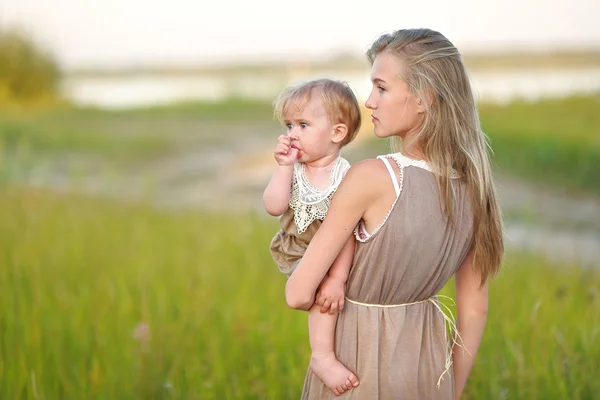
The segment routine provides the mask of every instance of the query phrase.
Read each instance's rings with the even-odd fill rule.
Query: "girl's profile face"
[[[372,89],[365,105],[371,112],[375,136],[382,138],[393,136],[399,136],[403,138],[409,133],[416,132],[422,123],[424,108],[419,100],[410,90],[406,81],[400,77],[403,70],[403,63],[395,56],[387,52],[382,52],[376,56],[371,69],[371,75]]]

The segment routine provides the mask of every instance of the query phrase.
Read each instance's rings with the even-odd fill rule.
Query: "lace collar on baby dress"
[[[311,184],[306,175],[304,163],[296,162],[294,166],[292,187],[289,206],[294,210],[294,220],[299,234],[305,232],[309,225],[316,219],[323,220],[327,212],[332,197],[350,166],[349,162],[342,157],[338,157],[332,170],[330,176],[330,184],[324,189],[317,189]]]

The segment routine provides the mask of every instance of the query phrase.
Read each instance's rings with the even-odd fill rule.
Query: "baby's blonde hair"
[[[278,96],[273,103],[275,117],[283,123],[290,111],[290,107],[302,107],[309,103],[313,95],[318,95],[324,103],[329,120],[333,124],[343,123],[347,126],[348,132],[341,145],[344,146],[351,142],[356,136],[360,128],[361,122],[361,115],[358,101],[352,90],[346,82],[323,78],[299,83],[285,88]]]
[[[441,33],[427,29],[406,29],[383,35],[375,41],[366,54],[372,65],[378,54],[385,52],[398,58],[402,67],[398,72],[410,89],[428,108],[424,116],[424,121],[416,136],[406,139],[413,143],[419,143],[429,164],[437,171],[440,198],[448,216],[452,221],[452,181],[449,176],[453,168],[465,178],[473,200],[474,220],[474,255],[473,264],[481,273],[482,285],[497,273],[501,264],[504,249],[500,209],[492,177],[492,170],[488,150],[488,138],[482,130],[470,82],[461,55],[455,46]],[[395,148],[402,147],[402,139],[398,137],[392,142]]]

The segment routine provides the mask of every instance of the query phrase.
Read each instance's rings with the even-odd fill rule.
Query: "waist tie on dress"
[[[452,345],[447,347],[446,356],[445,369],[439,378],[437,384],[437,388],[439,388],[444,376],[450,369],[452,365],[452,353],[455,345],[457,345],[465,350],[467,350],[457,342],[457,338],[462,342],[460,335],[456,326],[456,319],[450,308],[445,304],[437,301],[437,298],[442,297],[449,300],[455,306],[455,302],[451,297],[443,295],[436,295],[427,299],[419,301],[407,303],[390,305],[362,303],[348,298],[344,298],[349,302],[361,306],[375,308],[393,308],[404,307],[429,302],[433,304],[442,315],[448,328],[444,330],[446,341],[449,328],[452,333]]]

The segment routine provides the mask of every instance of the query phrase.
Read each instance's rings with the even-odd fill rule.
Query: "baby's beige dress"
[[[320,226],[328,210],[330,201],[350,166],[349,162],[342,157],[338,157],[330,174],[330,184],[324,189],[318,189],[311,184],[306,176],[303,163],[295,162],[288,209],[279,219],[281,228],[273,238],[270,244],[271,254],[280,271],[289,277],[296,268],[315,233]]]

